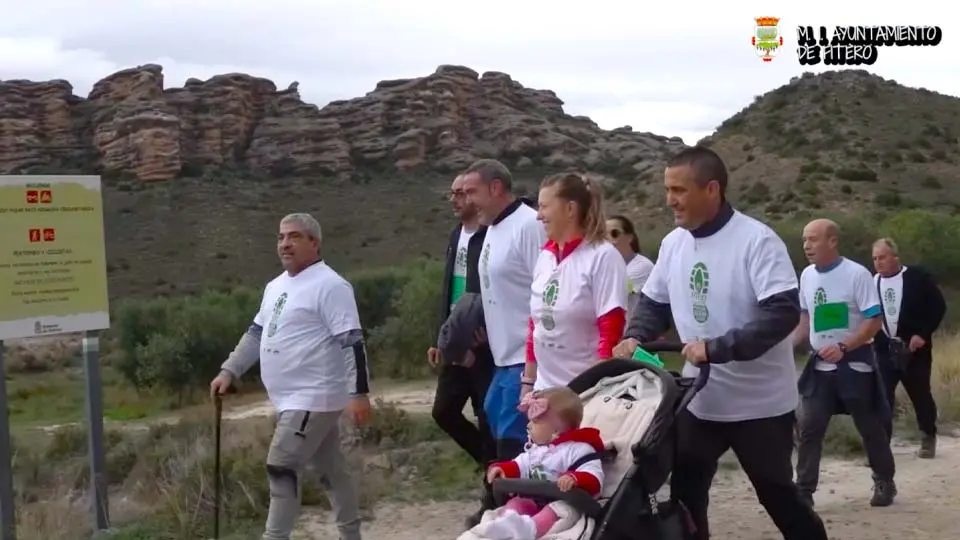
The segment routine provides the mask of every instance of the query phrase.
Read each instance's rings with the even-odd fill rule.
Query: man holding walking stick
[[[260,308],[251,325],[210,385],[212,397],[221,395],[259,359],[262,382],[278,413],[276,429],[268,453],[266,466],[270,490],[270,507],[262,540],[289,540],[300,509],[303,473],[309,463],[319,473],[335,514],[340,540],[361,540],[358,496],[348,464],[341,450],[338,423],[345,408],[356,423],[364,423],[370,415],[368,366],[356,302],[351,285],[323,262],[320,256],[321,228],[310,214],[291,214],[281,219],[277,249],[285,271],[266,286]]]

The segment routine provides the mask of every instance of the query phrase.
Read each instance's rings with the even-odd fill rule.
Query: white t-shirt
[[[357,307],[352,286],[321,260],[292,277],[285,272],[270,282],[265,289],[260,309],[253,322],[263,328],[260,346],[260,368],[262,380],[271,401],[278,411],[299,410],[326,412],[342,410],[348,403],[355,382],[350,379],[356,372],[337,336],[361,328]]]
[[[825,346],[838,343],[855,333],[857,328],[863,321],[880,313],[880,305],[872,276],[866,268],[855,262],[841,257],[840,261],[824,271],[817,270],[814,265],[810,265],[803,270],[800,279],[801,297],[801,309],[809,314],[810,344],[815,350]],[[834,371],[838,365],[818,360],[814,367],[819,371]],[[860,362],[851,362],[850,367],[856,371],[869,372],[873,369],[871,365]]]
[[[908,270],[905,266],[897,274],[888,278],[882,277],[879,273],[874,278],[880,282],[881,299],[883,306],[886,323],[882,330],[889,336],[897,336],[903,293],[903,274]]]
[[[451,285],[450,297],[452,310],[465,291],[466,287],[468,246],[470,240],[475,233],[477,229],[471,230],[461,228],[456,251],[451,279]]]
[[[680,339],[686,343],[718,337],[752,322],[761,315],[758,303],[776,294],[798,288],[796,275],[784,243],[768,226],[735,210],[729,221],[715,234],[699,239],[684,229],[675,229],[663,240],[657,262],[642,292],[655,302],[669,303]],[[712,365],[709,381],[688,407],[691,413],[704,420],[728,422],[774,417],[794,411],[799,400],[791,336],[787,337],[757,359]],[[688,362],[683,371],[685,376],[695,376],[699,369]]]
[[[560,436],[564,438],[549,444],[541,445],[532,445],[526,450],[511,461],[516,465],[516,471],[507,472],[508,477],[512,476],[509,472],[517,472],[519,478],[555,482],[562,476],[580,459],[599,451],[594,445],[584,441]],[[575,471],[587,473],[594,476],[602,489],[604,479],[604,472],[601,460],[590,460],[578,467]]]
[[[547,248],[541,251],[535,267],[529,305],[534,324],[533,341],[537,367],[535,390],[565,385],[596,362],[599,340],[597,318],[617,308],[626,309],[627,295],[623,285],[626,279],[626,265],[621,254],[609,242],[593,243],[582,242],[558,263],[556,254]]]
[[[654,266],[653,262],[646,257],[640,254],[637,254],[627,263],[626,268],[628,288],[628,321],[639,299],[640,294]]]
[[[524,363],[528,321],[530,314],[529,301],[535,263],[547,238],[542,225],[536,218],[537,211],[522,203],[499,223],[488,226],[479,263],[479,272],[487,336],[495,364],[502,367]]]

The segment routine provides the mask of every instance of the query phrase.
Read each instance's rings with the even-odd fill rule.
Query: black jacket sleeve
[[[930,342],[933,334],[937,331],[945,315],[947,307],[943,294],[932,275],[924,270],[921,279],[926,316],[923,319],[922,327],[920,328],[921,336],[926,342]]]
[[[672,316],[670,304],[660,303],[653,300],[641,293],[623,338],[632,338],[644,343],[654,341],[670,329],[672,324]]]
[[[759,303],[760,314],[751,322],[740,328],[732,329],[722,336],[707,341],[707,356],[710,364],[724,363],[734,360],[743,361],[756,359],[789,336],[793,332],[800,320],[799,290],[793,289],[781,293],[775,294]]]
[[[486,226],[481,226],[470,239],[468,243],[467,258],[467,271],[465,292],[480,294],[481,292],[479,272],[479,263],[486,232]]]
[[[438,316],[437,333],[439,336],[439,330],[445,322],[450,312],[452,275],[454,268],[457,248],[461,227],[458,226],[451,232],[446,252],[445,265],[441,294],[440,295],[440,306],[438,306]]]

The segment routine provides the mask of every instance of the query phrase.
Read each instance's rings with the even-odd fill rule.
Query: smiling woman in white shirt
[[[527,361],[522,381],[523,392],[565,385],[596,362],[608,359],[623,333],[627,303],[627,277],[625,259],[607,239],[598,186],[575,173],[566,173],[545,178],[540,188],[538,218],[543,223],[548,240],[535,265],[530,300],[531,315],[528,328]]]

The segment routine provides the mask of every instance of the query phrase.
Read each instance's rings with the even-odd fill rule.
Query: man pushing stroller
[[[672,320],[681,339],[684,343],[685,375],[693,376],[704,363],[711,366],[709,382],[677,419],[677,454],[671,480],[671,493],[688,508],[696,528],[695,540],[706,540],[710,537],[708,519],[709,492],[721,455],[731,448],[755,489],[758,498],[786,540],[827,540],[824,524],[793,482],[792,459],[794,415],[798,400],[795,365],[790,337],[800,319],[798,282],[785,244],[768,226],[733,209],[724,197],[729,177],[723,161],[713,150],[697,146],[681,151],[669,161],[665,173],[666,196],[678,227],[664,238],[655,267],[649,276],[623,341],[614,351],[616,357],[630,357],[641,343],[652,341],[667,332]]]

